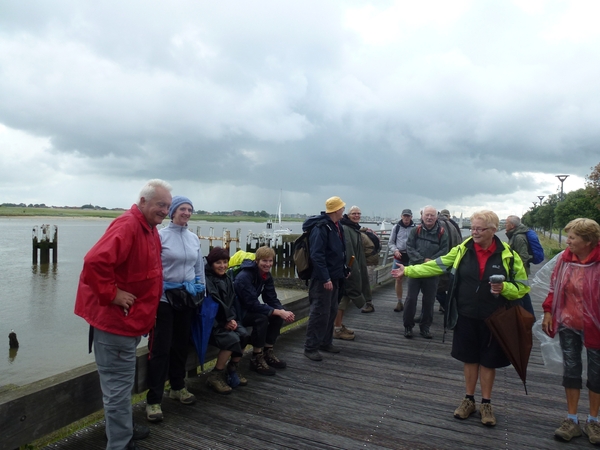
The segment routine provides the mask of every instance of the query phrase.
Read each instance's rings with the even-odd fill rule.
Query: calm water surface
[[[93,354],[88,354],[87,342],[88,324],[73,313],[77,284],[84,256],[105,231],[112,219],[0,218],[0,385],[13,384],[21,385],[36,381],[94,361]],[[45,267],[32,265],[32,228],[46,223],[58,226],[58,264]],[[241,228],[241,238],[244,244],[248,231],[261,232],[266,228],[264,224],[243,222],[231,224],[200,222],[190,222],[190,228],[195,232],[197,226],[201,226],[201,235],[208,235],[210,226],[214,227],[214,235],[222,236],[224,227],[229,229],[234,237],[236,228]],[[9,353],[8,335],[12,328],[17,334],[20,346],[16,355]],[[293,222],[282,225],[296,233],[301,233],[301,223]],[[208,241],[202,241],[202,248],[205,255],[208,251]]]

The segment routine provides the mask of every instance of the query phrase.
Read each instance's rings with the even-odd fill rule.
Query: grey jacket
[[[406,253],[407,249],[407,240],[411,230],[415,229],[415,225],[412,219],[408,226],[404,226],[400,219],[399,222],[393,227],[388,244],[388,252],[392,254],[398,249],[401,253]]]
[[[434,225],[430,230],[426,229],[424,225],[411,229],[407,242],[407,250],[410,261],[410,265],[422,264],[426,259],[430,259],[434,260],[439,257],[448,253],[449,249],[449,241],[448,234],[441,227],[437,219]]]
[[[511,247],[520,257],[525,267],[528,277],[530,273],[530,261],[532,257],[529,253],[529,247],[527,238],[526,234],[528,230],[528,226],[521,224],[510,231],[506,231],[506,235],[509,240],[507,241]]]

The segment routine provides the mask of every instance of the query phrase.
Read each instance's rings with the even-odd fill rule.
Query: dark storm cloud
[[[450,10],[447,3],[285,2],[61,2],[15,2],[4,6],[0,21],[0,124],[49,141],[39,160],[56,172],[67,170],[125,182],[159,176],[175,182],[243,188],[245,195],[260,197],[271,189],[288,191],[290,212],[315,210],[330,193],[347,194],[375,211],[395,213],[400,203],[413,207],[432,202],[463,208],[510,203],[528,205],[533,191],[554,189],[553,174],[563,172],[584,177],[597,162],[599,151],[598,31],[571,18],[582,16],[575,3],[545,2],[540,9],[517,2],[458,2]],[[245,208],[227,197],[228,208]],[[258,203],[247,208],[263,209]]]

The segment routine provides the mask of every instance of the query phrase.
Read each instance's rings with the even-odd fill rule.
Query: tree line
[[[586,182],[585,187],[568,193],[564,193],[562,200],[560,193],[549,195],[544,202],[531,208],[522,218],[522,222],[526,225],[530,227],[545,231],[562,228],[573,219],[582,217],[592,219],[600,224],[600,163],[591,169],[591,173],[586,178]]]

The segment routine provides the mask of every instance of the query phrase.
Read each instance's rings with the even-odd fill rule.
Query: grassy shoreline
[[[0,218],[25,217],[47,217],[80,218],[115,218],[126,212],[123,210],[102,210],[71,208],[46,208],[24,207],[10,207],[2,206],[0,209]],[[229,223],[238,222],[248,222],[263,223],[267,221],[265,217],[245,216],[231,216],[194,214],[190,219],[194,221],[221,222]],[[300,219],[286,219],[286,221],[303,221]]]

